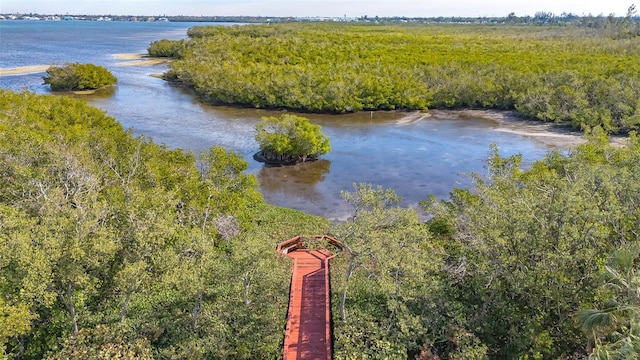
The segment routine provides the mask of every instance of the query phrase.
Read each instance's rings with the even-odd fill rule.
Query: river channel
[[[252,158],[258,147],[254,139],[254,125],[264,116],[278,116],[281,112],[247,108],[223,107],[204,104],[188,90],[174,86],[152,75],[165,72],[167,64],[151,64],[122,54],[143,54],[152,40],[185,38],[187,29],[198,24],[188,23],[129,23],[77,21],[36,22],[0,20],[0,39],[3,49],[0,53],[0,68],[5,69],[76,62],[97,64],[107,67],[120,81],[113,90],[92,95],[76,96],[103,110],[138,135],[143,135],[168,146],[198,152],[218,144],[243,155],[249,165],[248,172],[257,176],[264,199],[274,205],[296,209],[333,219],[343,219],[351,215],[351,208],[341,200],[340,191],[352,190],[354,183],[364,182],[393,189],[404,198],[404,206],[415,206],[430,194],[446,199],[454,187],[466,188],[472,185],[468,174],[474,172],[483,173],[490,144],[495,143],[503,155],[522,154],[525,165],[543,157],[549,150],[564,150],[580,139],[574,134],[561,134],[521,121],[512,120],[510,114],[484,111],[431,111],[427,113],[371,112],[341,115],[303,114],[314,123],[319,124],[331,139],[332,150],[320,160],[286,167],[268,167]],[[0,76],[0,87],[18,91],[25,90],[48,94],[50,90],[42,84],[43,73],[35,70],[31,73]]]

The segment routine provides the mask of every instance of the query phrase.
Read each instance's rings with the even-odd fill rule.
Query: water
[[[500,122],[485,118],[464,116],[457,112],[435,111],[430,116],[414,113],[381,112],[340,115],[303,115],[323,127],[323,131],[331,138],[332,151],[318,161],[287,167],[267,167],[251,158],[258,148],[254,138],[254,125],[264,116],[278,116],[279,112],[207,105],[202,103],[188,90],[173,86],[151,75],[165,72],[166,65],[128,66],[132,62],[117,58],[116,54],[143,54],[152,41],[165,38],[174,40],[186,38],[186,31],[197,23],[145,23],[65,21],[0,21],[0,68],[57,64],[69,62],[91,63],[107,67],[120,81],[113,91],[80,97],[102,109],[139,135],[144,135],[169,146],[198,152],[214,145],[221,145],[243,155],[249,164],[248,172],[257,175],[265,200],[270,203],[332,218],[344,219],[352,211],[340,198],[340,190],[352,190],[354,183],[365,182],[392,188],[405,199],[404,206],[414,206],[430,193],[445,199],[454,187],[468,187],[471,183],[466,173],[481,172],[491,143],[497,144],[502,155],[522,153],[526,164],[538,159],[551,149],[562,149],[563,144],[542,142],[537,138],[506,132]],[[18,91],[25,90],[47,94],[50,90],[42,84],[43,73],[0,76],[0,87]]]

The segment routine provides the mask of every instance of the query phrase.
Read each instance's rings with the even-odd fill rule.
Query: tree
[[[5,352],[5,345],[9,338],[27,334],[31,327],[31,322],[35,317],[29,310],[28,306],[23,303],[16,305],[11,305],[6,303],[2,296],[0,296],[0,359],[4,359],[7,355]]]
[[[333,227],[332,233],[345,245],[345,252],[336,258],[332,266],[332,287],[336,292],[338,310],[334,311],[335,359],[352,358],[352,354],[362,354],[362,358],[412,358],[420,352],[420,347],[446,337],[443,317],[435,308],[440,299],[441,287],[438,274],[442,263],[441,250],[437,243],[432,242],[428,229],[420,220],[414,210],[397,206],[401,199],[393,190],[374,187],[370,184],[355,184],[353,192],[343,192],[342,197],[355,208],[353,219]]]
[[[87,158],[88,154],[75,150],[82,148],[69,148],[58,144],[59,148],[51,149],[49,163],[39,165],[45,168],[47,176],[41,179],[34,179],[34,185],[38,191],[35,200],[37,210],[42,217],[41,223],[42,227],[41,239],[49,246],[50,259],[55,276],[52,285],[68,313],[72,331],[76,335],[80,329],[79,322],[84,301],[99,289],[103,280],[102,275],[118,248],[112,239],[112,229],[107,224],[110,213],[110,206],[106,200],[100,198],[101,184],[100,175],[94,170],[95,163]]]
[[[50,354],[46,359],[51,360],[76,359],[107,359],[130,360],[152,360],[154,357],[148,340],[144,338],[134,338],[118,327],[111,327],[103,325],[99,325],[91,329],[83,329],[77,334],[61,341],[59,351]]]
[[[318,125],[311,124],[307,118],[294,115],[285,114],[278,117],[266,117],[256,125],[256,139],[260,146],[261,151],[258,157],[266,162],[291,163],[295,163],[300,161],[315,160],[319,155],[326,154],[330,149],[330,141],[328,137],[321,132],[321,127]]]
[[[104,67],[91,64],[68,63],[63,66],[51,66],[47,71],[48,76],[43,77],[44,84],[49,84],[54,91],[94,90],[117,84],[117,78],[113,75]]]

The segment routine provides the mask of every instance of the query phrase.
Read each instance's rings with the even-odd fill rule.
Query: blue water
[[[151,42],[161,39],[177,40],[186,38],[186,31],[197,23],[143,22],[66,21],[32,21],[6,20],[0,22],[0,42],[2,50],[0,54],[0,68],[9,68],[40,65],[60,65],[73,62],[88,63],[104,66],[115,72],[125,76],[127,72],[122,68],[115,65],[123,60],[116,59],[113,55],[123,53],[144,54]],[[46,92],[48,88],[41,86],[43,73],[14,76],[7,76],[0,78],[2,87],[39,92]]]
[[[526,164],[538,159],[551,149],[562,149],[561,145],[549,145],[533,138],[499,131],[500,123],[484,118],[470,118],[455,112],[434,112],[432,116],[386,112],[343,115],[306,115],[312,122],[322,125],[324,131],[331,139],[332,151],[319,161],[290,167],[267,167],[251,158],[258,148],[254,138],[254,125],[264,116],[277,116],[280,112],[212,106],[203,103],[189,91],[173,86],[151,75],[165,72],[166,65],[125,66],[126,61],[116,58],[115,54],[144,54],[151,41],[165,38],[174,40],[186,38],[187,30],[198,23],[175,23],[59,21],[0,21],[0,68],[11,68],[23,66],[61,64],[68,62],[91,63],[107,67],[120,81],[114,91],[88,96],[76,96],[102,109],[139,135],[148,136],[173,148],[181,148],[198,152],[214,145],[221,145],[243,155],[249,164],[249,172],[256,175],[266,201],[275,205],[297,209],[331,218],[346,218],[352,210],[340,199],[340,190],[352,190],[352,183],[365,182],[392,188],[405,198],[405,205],[414,206],[431,193],[445,199],[454,187],[469,187],[472,183],[466,173],[483,171],[490,144],[497,143],[503,156],[522,152]],[[0,77],[0,87],[49,94],[49,88],[41,84],[44,73]]]
[[[0,56],[0,67],[63,63],[79,61],[95,63],[99,65],[110,65],[108,54],[115,49],[124,53],[144,53],[151,42],[162,38],[173,39],[186,38],[186,30],[194,23],[140,22],[63,21],[0,21],[0,40],[3,50]]]

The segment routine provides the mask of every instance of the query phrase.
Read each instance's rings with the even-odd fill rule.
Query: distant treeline
[[[152,43],[149,49],[150,56],[171,54],[176,58],[165,77],[191,86],[207,101],[218,104],[232,104],[262,108],[284,108],[310,112],[346,112],[402,109],[407,110],[424,110],[428,108],[474,108],[515,109],[523,116],[544,121],[569,124],[576,128],[600,125],[610,132],[624,132],[637,129],[640,122],[640,39],[634,31],[637,26],[630,17],[607,28],[592,27],[558,26],[363,24],[319,23],[220,27],[195,27],[189,30],[189,40],[173,42],[165,40]],[[612,36],[603,36],[605,29]]]

